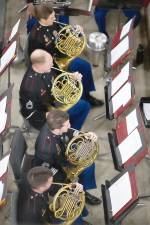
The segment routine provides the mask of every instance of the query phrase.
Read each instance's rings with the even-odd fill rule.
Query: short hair
[[[40,187],[46,183],[50,177],[54,176],[53,175],[49,168],[42,166],[38,166],[36,167],[32,167],[34,168],[30,169],[27,175],[27,180],[29,184],[31,187],[32,188],[36,188]]]
[[[69,120],[69,116],[67,112],[56,109],[54,109],[50,111],[49,112],[47,116],[47,122],[50,130],[59,129],[60,129],[67,120]]]
[[[41,5],[35,5],[34,8],[35,16],[37,19],[38,20],[43,19],[47,19],[53,12],[54,11],[52,7],[44,4],[39,4]]]
[[[52,57],[49,53],[44,50],[40,49],[35,49],[37,50],[34,50],[31,54],[30,58],[32,65],[35,64],[41,64],[45,63],[47,56],[51,56]]]

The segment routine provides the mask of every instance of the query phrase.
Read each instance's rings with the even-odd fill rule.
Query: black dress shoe
[[[94,97],[88,94],[86,97],[88,102],[92,105],[90,106],[97,107],[99,106],[100,107],[104,105],[104,102],[101,100],[97,99]]]
[[[85,192],[85,199],[86,203],[87,203],[91,205],[96,205],[101,204],[102,200],[92,195],[88,192]]]
[[[82,221],[82,225],[92,225],[92,224],[84,220]]]

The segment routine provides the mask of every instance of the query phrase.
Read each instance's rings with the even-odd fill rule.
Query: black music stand
[[[17,40],[15,39],[11,42],[10,42],[4,50],[1,58],[0,59],[0,77],[7,68],[8,70],[8,88],[10,85],[10,66],[12,62],[15,58],[16,56]]]
[[[3,139],[6,135],[8,131],[11,126],[11,108],[12,94],[12,90],[14,85],[12,83],[7,90],[2,94],[0,96],[0,115],[1,113],[0,122],[1,126],[0,127],[0,138]]]
[[[7,187],[7,170],[9,161],[10,153],[7,153],[0,161],[0,207],[1,207],[6,203]]]
[[[110,181],[105,181],[105,185],[101,185],[102,194],[104,211],[105,223],[107,225],[115,225],[115,224],[119,225],[121,224],[123,219],[128,215],[137,204],[138,202],[138,194],[136,182],[135,172],[135,168],[133,166],[125,170]]]
[[[107,53],[107,63],[106,67],[110,69],[115,69],[119,64],[123,64],[123,63],[131,53],[133,49],[134,45],[133,47],[133,33],[129,34],[131,35],[128,35],[124,38],[113,48]]]
[[[120,114],[124,112],[127,108],[133,101],[135,93],[135,89],[133,83],[134,82],[130,80],[124,84],[111,98],[108,97],[110,97],[108,92],[108,88],[109,84],[108,84],[104,87],[105,95],[106,113],[106,118],[110,120],[115,119],[113,118],[118,118]]]
[[[115,169],[119,171],[122,171],[123,168],[126,168],[130,166],[131,164],[136,166],[148,153],[148,150],[145,138],[144,136],[144,132],[143,127],[139,127],[141,128],[136,128],[120,143],[118,143],[115,130],[114,129],[112,133],[108,133],[108,137],[112,155],[113,160]]]
[[[140,103],[139,105],[141,112],[144,122],[146,128],[150,128],[150,97],[143,97],[140,99]]]

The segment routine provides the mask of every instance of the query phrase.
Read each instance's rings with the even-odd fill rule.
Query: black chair
[[[29,155],[27,152],[27,146],[26,141],[19,127],[15,132],[11,143],[11,147],[10,162],[14,175],[15,178],[18,185],[19,185],[24,178],[26,174],[31,167],[31,163],[33,159],[33,155]]]

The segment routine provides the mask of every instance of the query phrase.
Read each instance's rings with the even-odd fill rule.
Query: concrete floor
[[[101,113],[105,113],[105,107],[92,109],[84,125],[82,130],[87,131],[95,131],[99,138],[100,154],[96,162],[96,169],[97,189],[90,192],[98,196],[101,196],[101,186],[107,178],[109,180],[113,178],[118,172],[114,170],[112,158],[110,153],[110,149],[107,137],[107,133],[116,126],[116,120],[110,121],[106,120],[104,116],[101,120],[93,121],[94,117]],[[18,93],[21,81],[26,68],[23,61],[22,63],[11,66],[11,82],[14,83],[12,107],[12,125],[22,126],[23,121],[19,111]],[[146,225],[150,224],[150,215],[149,211],[150,207],[150,198],[142,201],[144,206],[134,209],[125,219],[122,224],[127,225]],[[150,88],[149,71],[144,70],[143,65],[140,65],[134,72],[134,76],[136,92],[135,105],[142,96],[149,96],[150,92]],[[138,187],[139,193],[150,193],[150,175],[149,171],[150,167],[150,161],[144,159],[136,168]],[[8,0],[7,7],[6,32],[9,32],[19,17],[16,11],[24,5],[24,0]],[[99,66],[92,68],[96,87],[96,91],[92,94],[100,99],[104,99],[104,88],[106,80],[103,77],[104,74],[103,69],[103,58],[102,56]],[[97,27],[93,17],[80,16],[70,18],[72,24],[79,24],[83,26],[84,30],[87,35],[92,32],[97,31]],[[88,206],[90,214],[86,219],[94,225],[101,225],[105,224],[104,221],[103,204],[99,206]],[[0,224],[13,225],[10,215],[10,198],[8,194],[8,199],[6,207],[2,208],[0,212]],[[117,21],[115,18],[117,12],[114,10],[107,16],[107,25],[110,36],[112,37],[116,31]],[[21,44],[24,48],[26,40],[25,15],[22,15],[22,19],[20,31],[20,36]],[[17,189],[16,188],[10,166],[9,168],[8,191],[11,192]],[[31,151],[34,152],[34,144],[36,136],[34,133],[30,135],[26,135],[26,140]],[[141,41],[141,30],[138,26],[135,31],[134,45],[135,49]],[[7,70],[4,75],[0,79],[1,87],[1,92],[7,88]],[[84,7],[88,2],[84,0],[74,0],[72,7]],[[6,140],[4,152],[8,151],[10,143],[10,138]],[[149,137],[149,130],[146,128],[146,133],[148,144],[150,144]],[[124,24],[125,20],[123,14],[121,17],[121,23]],[[87,52],[85,51],[82,57],[87,57]],[[133,107],[132,105],[126,112],[126,115]],[[105,157],[101,157],[102,154],[109,152]]]

